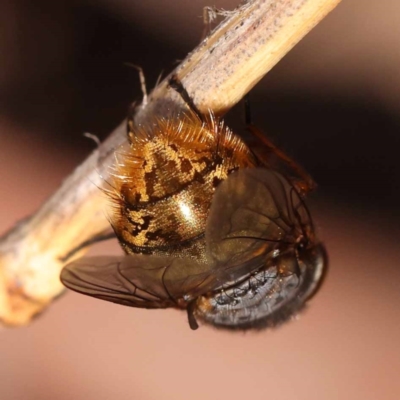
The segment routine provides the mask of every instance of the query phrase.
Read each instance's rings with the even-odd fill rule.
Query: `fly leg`
[[[311,176],[307,173],[303,167],[296,163],[293,159],[272,143],[262,131],[252,123],[250,103],[248,94],[245,98],[245,116],[246,128],[251,135],[251,139],[256,143],[250,147],[257,157],[262,165],[266,167],[286,171],[292,183],[300,193],[304,194],[315,189],[316,185]]]
[[[191,111],[198,117],[200,121],[204,123],[205,121],[204,115],[201,112],[194,103],[192,98],[190,96],[185,88],[182,83],[177,76],[178,75],[174,75],[170,78],[169,82],[169,86],[173,89],[180,95],[182,99]]]

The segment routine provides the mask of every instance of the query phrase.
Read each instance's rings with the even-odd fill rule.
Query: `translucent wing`
[[[234,281],[262,267],[268,258],[276,256],[274,251],[294,244],[300,235],[312,233],[312,224],[307,210],[298,194],[291,184],[281,175],[271,170],[263,169],[244,169],[234,173],[226,180],[220,184],[214,196],[206,229],[206,239],[207,255],[210,263],[217,272],[220,281]]]
[[[276,256],[274,252],[283,247],[293,245],[300,234],[306,230],[312,231],[312,226],[306,209],[296,191],[280,174],[264,169],[250,169],[233,173],[228,179],[220,184],[214,196],[205,232],[207,262],[202,262],[186,257],[177,257],[154,255],[128,255],[117,257],[91,257],[78,260],[66,266],[61,273],[61,279],[65,286],[78,292],[101,299],[129,306],[147,308],[185,307],[188,302],[207,293],[211,293],[221,288],[228,289],[246,281],[250,274],[265,269],[268,262]],[[216,307],[215,311],[219,316],[221,309]],[[234,315],[241,315],[236,310]]]
[[[214,197],[207,225],[206,234],[207,254],[214,269],[214,277],[220,284],[219,289],[200,297],[193,309],[193,316],[217,326],[232,329],[262,328],[268,326],[274,326],[288,319],[303,307],[307,299],[317,290],[326,269],[326,258],[323,246],[315,242],[312,222],[308,211],[297,191],[282,175],[271,170],[263,169],[249,169],[235,172],[219,186]]]
[[[191,259],[183,258],[164,257],[153,255],[128,255],[117,257],[89,257],[80,259],[66,266],[61,272],[61,281],[67,287],[77,292],[101,299],[129,306],[145,308],[164,308],[177,305],[178,301],[187,293],[197,291],[202,293],[210,286],[211,280],[208,266]]]

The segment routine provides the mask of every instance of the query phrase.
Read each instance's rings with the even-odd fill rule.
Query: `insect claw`
[[[194,315],[194,310],[196,305],[196,301],[194,300],[193,300],[188,304],[187,308],[187,312],[189,325],[192,330],[196,330],[200,327],[199,326],[196,319]]]

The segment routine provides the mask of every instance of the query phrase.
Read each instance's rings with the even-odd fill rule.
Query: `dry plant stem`
[[[125,123],[122,123],[98,149],[68,178],[54,195],[30,218],[18,224],[0,239],[0,319],[7,325],[23,325],[29,323],[33,316],[42,311],[63,290],[58,278],[66,256],[81,243],[87,241],[110,228],[106,216],[107,198],[98,188],[114,159],[114,152],[125,140]],[[221,116],[234,105],[301,39],[338,4],[341,0],[254,0],[243,5],[233,12],[173,71],[183,83],[198,108],[203,111],[210,109]],[[168,77],[156,87],[149,97],[147,106],[136,108],[135,123],[142,123],[150,114],[174,112],[181,101],[176,93],[168,88]],[[80,256],[84,250],[73,255]]]

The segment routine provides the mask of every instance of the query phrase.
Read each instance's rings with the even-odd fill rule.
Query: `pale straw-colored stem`
[[[102,178],[113,161],[115,149],[125,141],[125,122],[123,122],[96,151],[73,172],[53,196],[29,219],[19,223],[0,239],[0,320],[7,325],[23,325],[28,323],[34,315],[42,311],[64,289],[58,279],[66,257],[78,245],[93,238],[109,228],[109,224],[105,216],[108,205],[106,197],[97,186],[102,186]],[[229,15],[174,71],[182,82],[199,109],[203,111],[210,109],[220,116],[233,106],[297,43],[337,5],[341,0],[254,0],[243,5]],[[145,120],[155,113],[167,113],[181,101],[175,92],[168,88],[168,77],[156,87],[149,97],[147,107],[138,107],[135,116],[135,123]],[[83,250],[73,256],[80,256]]]

